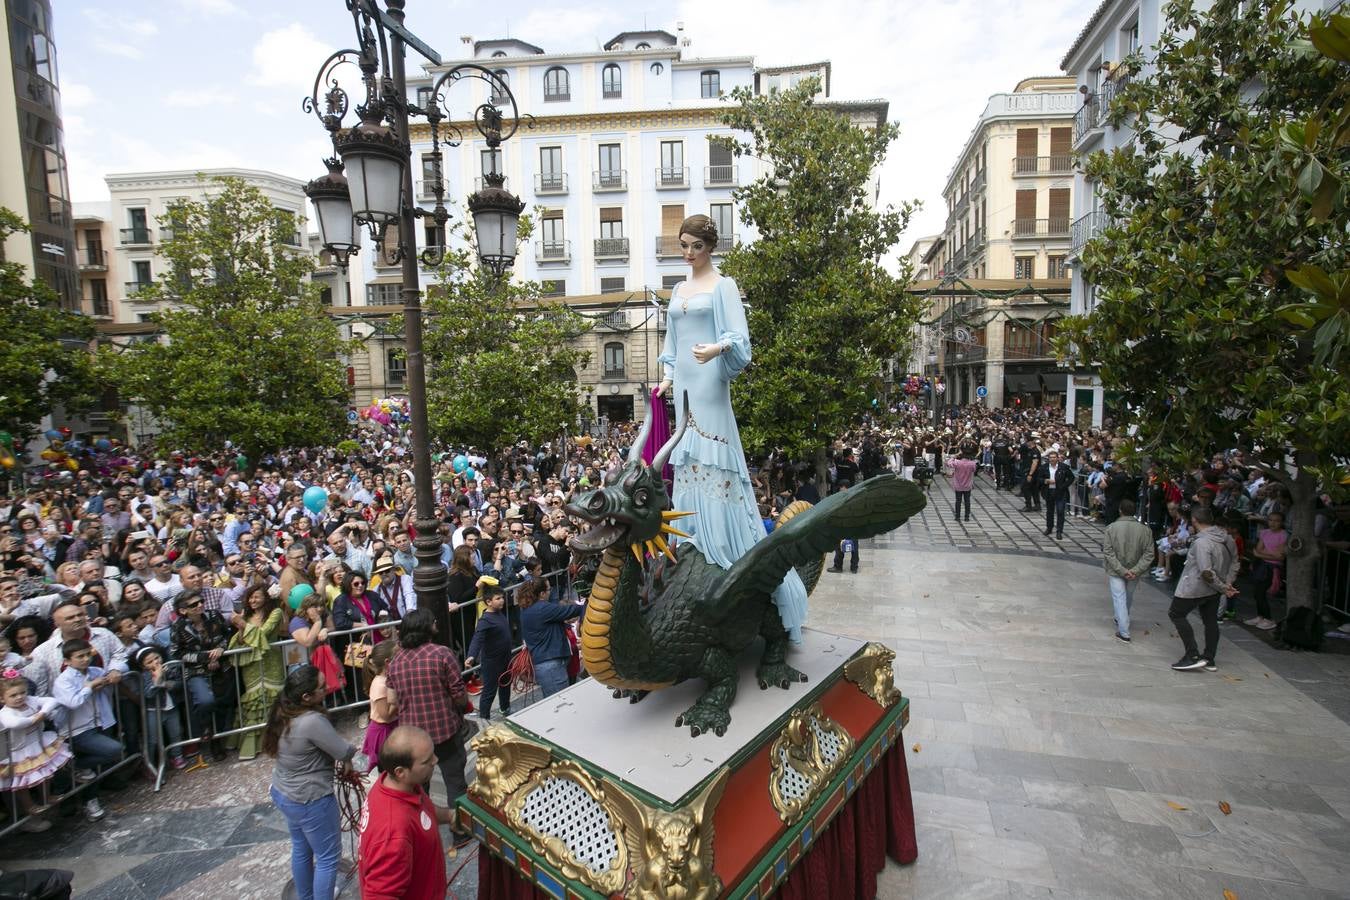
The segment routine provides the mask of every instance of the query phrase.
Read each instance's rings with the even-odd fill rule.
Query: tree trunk
[[[816,448],[813,462],[817,478],[817,486],[823,499],[828,493],[829,488],[827,449],[825,445],[821,445]]]
[[[1320,597],[1315,594],[1317,569],[1321,564],[1321,553],[1314,532],[1317,498],[1317,479],[1305,468],[1300,467],[1297,475],[1286,482],[1292,501],[1288,522],[1289,534],[1285,566],[1287,579],[1286,594],[1288,608],[1304,606],[1316,609],[1320,604]]]

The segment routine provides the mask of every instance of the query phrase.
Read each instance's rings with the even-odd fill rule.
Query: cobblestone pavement
[[[1063,542],[1042,536],[1044,517],[1022,512],[1020,499],[977,481],[971,524],[953,522],[946,481],[938,478],[924,514],[889,536],[863,543],[860,573],[827,574],[811,600],[811,626],[885,642],[896,650],[896,681],[912,703],[906,738],[920,842],[920,859],[909,867],[889,866],[880,881],[881,898],[1223,898],[1227,889],[1243,900],[1350,897],[1350,714],[1350,656],[1283,653],[1241,627],[1225,627],[1217,673],[1172,673],[1179,646],[1166,617],[1167,594],[1151,582],[1138,588],[1131,645],[1116,643],[1099,559],[1101,525],[1070,518]],[[0,852],[6,866],[56,865],[77,870],[77,898],[274,898],[289,877],[286,826],[266,798],[271,762],[259,759],[172,777],[164,792],[133,789],[108,802],[109,817],[97,824],[71,819],[45,836],[13,836]],[[474,897],[476,866],[470,858],[451,889],[453,897]]]

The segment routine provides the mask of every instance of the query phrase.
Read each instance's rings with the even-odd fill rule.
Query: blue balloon
[[[452,466],[453,470],[457,473],[462,473],[469,468],[469,459],[463,454],[459,454],[453,459]]]
[[[107,451],[112,449],[112,445],[110,440],[106,438],[100,438],[95,441],[95,447],[101,451]]]
[[[328,503],[328,496],[327,492],[324,488],[317,486],[311,486],[306,489],[303,495],[303,503],[307,510],[317,515],[323,512]]]
[[[45,432],[45,436],[50,440],[58,440],[62,438],[62,433],[57,429],[50,429]]]

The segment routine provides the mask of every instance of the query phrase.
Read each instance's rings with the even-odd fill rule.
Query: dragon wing
[[[834,549],[841,540],[867,538],[893,530],[924,508],[927,499],[917,485],[890,474],[874,477],[848,490],[834,494],[809,509],[797,514],[760,541],[734,564],[713,590],[702,596],[701,602],[714,621],[738,607],[741,601],[752,595],[772,593],[794,566],[820,562],[823,553]]]

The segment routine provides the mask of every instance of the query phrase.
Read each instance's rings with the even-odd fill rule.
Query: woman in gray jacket
[[[333,900],[341,851],[339,810],[334,791],[335,768],[345,768],[357,751],[333,728],[323,708],[326,687],[323,674],[314,666],[302,665],[289,674],[270,712],[262,743],[263,751],[276,759],[270,791],[272,800],[287,820],[292,842],[291,864],[294,882],[299,900]]]

